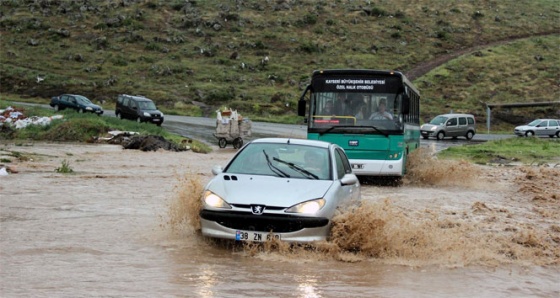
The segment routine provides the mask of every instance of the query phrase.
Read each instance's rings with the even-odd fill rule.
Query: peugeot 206
[[[254,140],[242,147],[224,168],[216,166],[211,170],[215,176],[204,188],[202,197],[203,205],[200,213],[202,234],[206,237],[259,242],[274,239],[290,242],[304,243],[314,241],[328,240],[333,217],[337,212],[356,205],[361,199],[360,182],[354,173],[343,149],[337,145],[321,141],[283,138],[265,138]]]

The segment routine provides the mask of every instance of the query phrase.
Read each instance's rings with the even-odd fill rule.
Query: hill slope
[[[487,1],[403,0],[354,1],[350,0],[324,1],[280,0],[273,1],[243,0],[215,1],[105,0],[101,1],[39,0],[1,0],[0,90],[3,97],[10,95],[45,98],[65,92],[83,94],[96,101],[112,104],[119,93],[142,94],[156,100],[164,110],[194,115],[209,113],[220,105],[234,106],[245,114],[266,118],[285,116],[295,119],[295,104],[312,71],[321,68],[365,68],[401,70],[412,75],[427,101],[422,110],[425,118],[454,107],[482,115],[480,101],[487,99],[540,101],[544,98],[559,98],[558,57],[560,8],[554,0]],[[476,63],[459,62],[431,74],[414,67],[478,46],[517,37],[544,35],[501,47],[500,51],[485,49],[475,53]],[[513,57],[516,63],[503,65]],[[498,67],[485,67],[496,61]]]

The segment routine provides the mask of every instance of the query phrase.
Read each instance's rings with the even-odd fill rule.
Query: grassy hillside
[[[0,92],[3,99],[25,98],[45,102],[52,96],[62,93],[79,93],[112,109],[118,93],[142,94],[155,100],[165,112],[193,115],[207,115],[220,106],[231,106],[258,120],[298,121],[295,111],[296,102],[312,71],[323,68],[360,68],[393,69],[412,74],[425,99],[422,109],[424,118],[452,109],[472,112],[484,118],[483,102],[545,101],[560,98],[559,57],[560,8],[556,0],[468,1],[427,0],[422,1],[394,0],[361,1],[345,0],[314,1],[292,0],[261,1],[257,0],[196,1],[174,0],[71,1],[67,0],[0,0],[1,49],[0,54]],[[436,60],[461,51],[467,54],[432,71],[417,68],[427,61]],[[469,49],[513,39],[512,43],[501,43],[497,46]],[[555,113],[540,109],[539,113]]]

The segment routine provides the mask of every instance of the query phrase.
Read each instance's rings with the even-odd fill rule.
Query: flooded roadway
[[[2,144],[0,156],[16,151],[29,159],[15,163],[20,173],[0,177],[0,293],[2,297],[327,297],[554,297],[560,296],[558,250],[548,238],[559,238],[558,217],[536,217],[535,206],[525,207],[524,198],[499,185],[444,186],[364,187],[364,199],[378,205],[389,199],[395,208],[375,208],[375,212],[352,219],[363,224],[373,218],[384,219],[393,239],[403,236],[418,241],[413,246],[395,243],[384,245],[385,254],[371,248],[377,235],[365,233],[365,243],[356,251],[339,251],[329,245],[312,249],[263,249],[215,243],[201,237],[193,226],[192,207],[184,202],[210,178],[210,165],[222,164],[232,156],[234,149],[217,149],[211,154],[130,151],[113,145],[61,144]],[[528,226],[533,232],[534,249],[515,245],[511,240],[489,235],[485,231],[496,229],[506,237],[514,229],[521,231]],[[61,174],[54,171],[64,160],[68,161],[74,174]],[[543,229],[548,236],[537,233],[541,226],[551,226],[558,230]],[[441,231],[436,227],[446,222],[456,223]],[[413,218],[419,218],[419,226],[410,223]],[[486,208],[474,208],[480,200]],[[468,221],[485,218],[471,225]]]

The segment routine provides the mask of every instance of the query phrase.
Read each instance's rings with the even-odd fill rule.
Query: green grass
[[[70,166],[69,162],[67,160],[63,160],[61,163],[61,166],[55,169],[55,172],[65,174],[69,174],[74,172],[74,171]]]
[[[438,156],[444,158],[463,159],[482,164],[491,163],[498,163],[502,162],[507,163],[539,164],[548,163],[552,164],[556,166],[560,166],[560,139],[556,138],[535,138],[513,137],[507,139],[485,142],[481,144],[450,147],[440,152]]]
[[[125,121],[112,117],[101,117],[90,113],[80,114],[70,110],[65,110],[56,113],[64,118],[54,120],[48,125],[44,126],[36,125],[30,125],[22,129],[17,129],[10,127],[4,127],[0,132],[0,139],[25,140],[69,142],[88,142],[93,141],[98,137],[102,137],[106,136],[108,132],[113,130],[138,132],[141,135],[152,135],[161,136],[170,141],[179,145],[184,141],[189,141],[189,145],[194,152],[205,153],[211,152],[211,147],[197,140],[188,140],[178,135],[169,133],[164,129],[158,126],[148,123],[139,123],[132,121]],[[43,117],[48,117],[53,116],[55,112],[51,109],[46,109],[38,107],[24,107],[24,114],[28,117],[36,116]],[[0,110],[9,106],[18,107],[11,102],[0,99]]]
[[[421,108],[423,120],[454,108],[485,117],[481,102],[558,98],[558,39],[560,11],[556,0],[482,1],[429,0],[413,2],[407,0],[371,1],[338,0],[332,1],[217,1],[132,1],[124,6],[105,0],[92,2],[93,9],[81,10],[82,2],[69,0],[50,1],[0,0],[3,13],[0,23],[2,38],[0,57],[0,98],[13,95],[46,104],[51,96],[67,93],[83,94],[97,103],[105,102],[104,108],[113,107],[118,94],[141,94],[153,99],[166,114],[215,116],[211,113],[221,105],[231,106],[252,119],[294,122],[296,103],[313,70],[328,68],[356,68],[395,69],[407,72],[419,64],[472,46],[520,36],[528,37],[553,32],[557,35],[535,37],[514,43],[480,50],[483,56],[468,55],[415,80],[425,100]],[[208,109],[199,109],[192,101],[208,104]],[[270,57],[269,65],[262,66],[260,62],[265,55]],[[42,83],[36,83],[37,75],[46,77]],[[529,110],[529,113],[547,114],[542,110]],[[545,58],[539,63],[533,58],[538,55]]]

